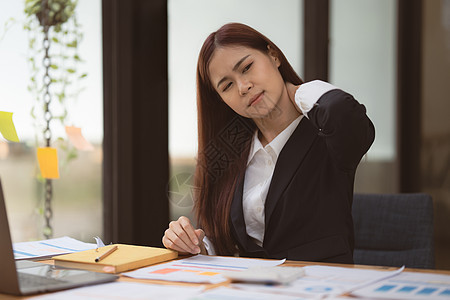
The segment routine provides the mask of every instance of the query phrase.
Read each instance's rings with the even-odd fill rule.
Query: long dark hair
[[[214,52],[217,48],[229,46],[242,46],[258,50],[264,53],[268,53],[268,46],[280,61],[279,70],[284,81],[298,85],[303,82],[293,69],[280,49],[266,37],[249,26],[238,23],[229,23],[209,35],[200,50],[197,68],[197,99],[198,121],[198,148],[197,165],[195,175],[195,184],[196,188],[194,209],[196,213],[197,225],[203,229],[208,237],[213,242],[217,255],[232,255],[237,251],[230,230],[230,209],[236,185],[238,180],[245,170],[251,142],[256,126],[252,120],[239,115],[226,105],[214,88],[210,80],[209,71],[209,65]]]

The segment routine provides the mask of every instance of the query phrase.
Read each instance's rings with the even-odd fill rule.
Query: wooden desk
[[[124,276],[120,276],[118,281],[125,282],[136,282],[150,284],[172,285],[185,286],[193,286],[202,285],[209,289],[215,288],[221,286],[226,286],[230,284],[230,281],[217,284],[200,284],[190,283],[172,282],[156,280],[136,279]],[[289,266],[297,266],[299,267],[315,265],[332,266],[338,267],[355,268],[363,269],[382,270],[393,270],[398,268],[390,267],[375,266],[357,265],[341,264],[321,263],[315,262],[293,261],[287,261],[282,265]],[[429,273],[450,275],[450,270],[441,270],[419,269],[412,269],[408,268],[404,271],[412,272]],[[0,300],[32,299],[39,295],[27,296],[13,296],[2,294],[0,294]],[[48,263],[53,263],[50,261],[42,261]]]

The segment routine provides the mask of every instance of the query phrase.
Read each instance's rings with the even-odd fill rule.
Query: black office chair
[[[412,268],[423,268],[434,269],[433,214],[433,205],[432,198],[426,194],[355,194],[352,209],[355,233],[354,264],[393,266],[399,267],[403,265]]]

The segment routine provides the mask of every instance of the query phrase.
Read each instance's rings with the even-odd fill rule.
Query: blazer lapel
[[[266,230],[273,212],[278,200],[289,183],[316,138],[318,138],[318,130],[312,125],[311,121],[304,117],[299,124],[281,151],[276,164],[265,203],[265,226]]]

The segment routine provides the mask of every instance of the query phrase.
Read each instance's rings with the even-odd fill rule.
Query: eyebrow
[[[240,59],[235,65],[232,70],[235,71],[239,68],[242,63],[250,56],[250,55],[251,54],[247,55]],[[221,79],[217,84],[217,88],[219,88],[220,84],[226,80],[227,78],[225,77]]]

